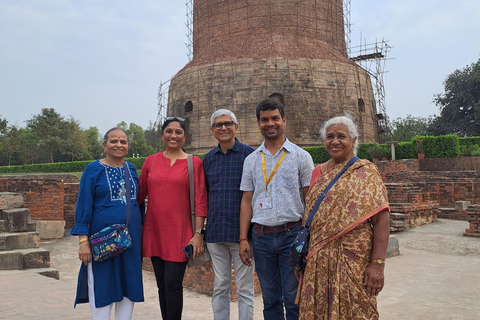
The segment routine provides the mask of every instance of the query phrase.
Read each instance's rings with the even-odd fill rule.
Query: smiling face
[[[185,133],[183,129],[178,121],[172,121],[166,127],[161,135],[162,141],[166,149],[176,150],[181,149],[185,141]]]
[[[284,128],[286,124],[286,117],[282,118],[280,113],[278,109],[273,110],[260,111],[259,118],[257,122],[260,130],[262,134],[266,140],[270,140],[283,139]]]
[[[215,118],[214,123],[214,125],[211,127],[211,131],[216,139],[221,143],[230,145],[235,143],[235,136],[238,128],[238,124],[233,123],[231,117],[226,115],[225,115]],[[221,123],[228,123],[229,121],[233,124],[227,128],[224,124],[221,128],[217,128],[216,129],[215,124]]]
[[[106,142],[103,143],[104,152],[107,158],[118,159],[123,159],[128,153],[129,148],[128,141],[126,134],[121,130],[113,130],[108,133]]]
[[[342,162],[354,156],[353,149],[356,138],[352,139],[350,135],[347,128],[344,124],[334,124],[327,128],[325,142],[326,150],[330,155],[335,162],[338,163]]]

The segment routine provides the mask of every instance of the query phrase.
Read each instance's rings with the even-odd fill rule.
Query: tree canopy
[[[48,162],[55,162],[99,159],[103,157],[102,139],[97,128],[93,127],[83,131],[79,122],[73,118],[66,119],[52,108],[43,108],[40,114],[34,115],[26,123],[26,128],[21,128],[14,126],[9,126],[7,120],[0,117],[0,165],[15,165]],[[140,156],[144,157],[158,151],[158,132],[151,124],[146,131],[136,124],[122,122],[117,126],[125,130],[131,142],[128,156]],[[145,133],[148,133],[148,142]]]
[[[480,135],[480,58],[477,62],[470,65],[461,70],[455,70],[452,74],[448,75],[444,83],[444,93],[435,95],[433,100],[440,109],[440,115],[435,119],[430,127],[430,133],[435,135],[450,134],[455,134],[461,136],[476,136]]]

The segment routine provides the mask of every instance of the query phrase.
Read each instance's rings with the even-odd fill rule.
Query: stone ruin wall
[[[187,121],[187,140],[185,146],[186,151],[202,153],[209,151],[217,143],[210,133],[209,117],[216,109],[227,108],[234,112],[239,123],[238,138],[243,142],[255,147],[263,140],[256,123],[255,108],[259,101],[274,93],[282,94],[284,100],[287,122],[285,133],[290,140],[300,146],[314,146],[322,143],[318,132],[321,123],[332,117],[348,113],[352,115],[359,128],[361,142],[374,142],[378,140],[375,100],[369,74],[347,58],[345,41],[342,0],[316,1],[312,0],[292,1],[266,0],[251,1],[225,0],[195,0],[194,5],[193,60],[174,76],[170,83],[167,116],[183,116]]]

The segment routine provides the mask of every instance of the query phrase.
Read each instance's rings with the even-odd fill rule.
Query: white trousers
[[[243,264],[239,255],[239,243],[233,243],[223,242],[221,243],[207,243],[207,247],[212,259],[212,263],[214,271],[214,288],[212,298],[212,307],[215,320],[226,320],[230,319],[230,295],[232,276],[232,258],[235,272],[235,283],[237,287],[239,320],[252,320],[254,307],[254,265],[252,259],[252,266],[249,267]]]
[[[94,282],[92,267],[91,263],[87,264],[88,276],[88,287],[89,303],[92,315],[92,320],[110,320],[110,317],[113,306],[113,303],[107,306],[98,308],[95,307]],[[121,302],[115,302],[115,320],[131,320],[133,311],[134,303],[125,296]]]

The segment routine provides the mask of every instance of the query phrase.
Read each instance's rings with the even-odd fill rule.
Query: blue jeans
[[[291,244],[296,237],[301,228],[301,224],[281,232],[264,233],[261,229],[253,228],[252,244],[256,270],[261,285],[264,307],[263,314],[265,320],[285,319],[284,312],[284,306],[287,320],[297,320],[299,313],[299,306],[294,304],[298,286],[298,282],[295,277],[293,268],[289,265],[289,254]]]

